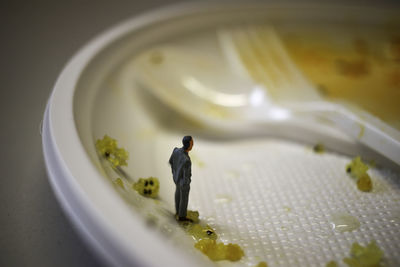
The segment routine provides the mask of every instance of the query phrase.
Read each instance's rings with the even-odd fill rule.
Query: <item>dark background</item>
[[[81,240],[64,214],[59,205],[48,182],[43,160],[41,146],[40,125],[47,100],[58,75],[68,60],[81,47],[95,36],[120,21],[153,8],[181,1],[171,0],[99,1],[0,1],[0,90],[1,98],[0,111],[1,127],[0,136],[1,140],[0,215],[0,266],[99,266],[100,261]],[[347,1],[343,4],[359,4],[364,5],[365,1]],[[366,1],[373,5],[382,5],[382,1]],[[392,4],[400,1],[387,2]]]

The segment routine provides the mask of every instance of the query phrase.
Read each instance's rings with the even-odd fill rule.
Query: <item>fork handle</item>
[[[358,110],[354,112],[341,105],[323,102],[317,102],[312,104],[304,105],[291,106],[290,110],[295,113],[306,113],[313,116],[334,122],[341,130],[350,136],[355,138],[360,142],[381,154],[395,163],[400,166],[400,132],[389,126],[379,119],[365,112]]]

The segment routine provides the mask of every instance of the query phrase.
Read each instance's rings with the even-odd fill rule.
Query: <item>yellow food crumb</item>
[[[367,192],[371,191],[372,189],[372,182],[370,176],[366,173],[365,172],[357,181],[357,187],[360,191]]]
[[[189,224],[185,227],[187,232],[197,241],[204,239],[208,239],[215,240],[217,239],[217,234],[216,234],[214,229],[212,229],[209,225],[203,226],[199,224]]]
[[[199,249],[201,252],[208,256],[211,260],[215,261],[226,260],[233,261],[237,261],[241,259],[244,255],[244,253],[240,246],[236,244],[232,244],[230,243],[226,245],[222,243],[218,243],[214,240],[208,239],[202,239],[195,244],[195,248]]]
[[[267,263],[264,261],[260,262],[254,267],[268,267]]]
[[[128,152],[125,149],[117,147],[117,141],[107,135],[104,135],[103,139],[98,139],[96,142],[96,148],[99,154],[103,156],[111,163],[113,168],[115,168],[118,166],[127,166],[127,160],[129,156]]]
[[[199,223],[199,212],[197,211],[188,210],[187,212],[187,216],[186,217],[193,221],[192,222],[188,221],[179,222],[182,227],[192,236],[195,241],[198,241],[204,239],[209,239],[216,240],[218,236],[215,232],[215,230],[208,225],[197,224]],[[176,214],[176,219],[178,219],[177,215]]]
[[[322,143],[318,143],[313,147],[313,151],[316,153],[321,153],[325,152],[325,148],[323,144]]]
[[[122,188],[124,188],[124,184],[121,178],[118,178],[114,180],[114,183]]]
[[[357,181],[357,186],[359,190],[364,192],[368,192],[372,190],[372,182],[370,177],[366,171],[370,168],[363,162],[359,156],[355,158],[350,162],[350,163],[346,165],[346,172],[350,174],[350,176],[356,179]]]
[[[376,245],[375,241],[371,241],[368,245],[364,247],[360,245],[357,243],[353,243],[350,254],[351,254],[351,258],[344,258],[343,261],[345,263],[349,266],[352,267],[370,267],[379,266],[380,260],[382,259],[383,255],[383,251]]]
[[[359,155],[350,162],[350,163],[346,165],[346,172],[350,174],[353,178],[358,178],[365,174],[369,168],[361,159]]]
[[[187,213],[186,218],[190,219],[192,221],[179,221],[178,218],[179,220],[178,214],[175,214],[175,219],[178,220],[181,225],[185,227],[192,224],[199,223],[199,212],[197,211],[187,210]]]
[[[159,188],[159,181],[157,178],[153,177],[148,177],[150,178],[140,178],[137,182],[133,184],[133,189],[137,191],[140,194],[146,197],[155,198],[158,196]]]
[[[327,263],[326,266],[327,267],[337,267],[338,266],[336,262],[335,261],[331,261]]]
[[[285,206],[284,207],[285,211],[287,212],[291,212],[292,211],[291,207]]]
[[[187,218],[191,219],[193,222],[194,223],[198,223],[199,221],[199,212],[197,211],[188,210],[187,213]]]

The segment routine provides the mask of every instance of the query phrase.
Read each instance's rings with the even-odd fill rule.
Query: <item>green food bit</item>
[[[327,263],[326,266],[327,267],[337,267],[338,266],[336,262],[335,261],[331,261]]]
[[[353,243],[351,250],[351,257],[349,258],[344,258],[343,261],[345,263],[349,266],[352,267],[372,267],[379,266],[379,264],[383,256],[383,251],[376,245],[375,241],[371,241],[368,245],[364,247],[360,245],[357,243]]]
[[[323,153],[325,152],[325,148],[323,144],[322,143],[318,143],[313,147],[313,151],[316,153]]]
[[[188,210],[187,212],[187,216],[186,217],[191,220],[192,220],[192,222],[188,221],[179,222],[179,223],[186,231],[188,233],[192,236],[195,241],[198,241],[204,239],[209,239],[216,240],[218,236],[215,232],[215,230],[208,225],[197,224],[199,223],[199,212],[197,211]],[[175,219],[178,219],[177,215]]]
[[[189,224],[185,227],[187,232],[197,241],[204,239],[208,239],[215,240],[217,239],[217,234],[216,234],[214,229],[212,229],[209,225],[203,226],[199,224]]]
[[[192,221],[179,221],[179,219],[178,214],[175,214],[175,218],[179,223],[181,225],[185,227],[192,224],[199,223],[199,212],[197,211],[187,210],[187,213],[186,218],[187,218]]]
[[[346,171],[351,177],[356,179],[357,181],[357,186],[359,190],[364,192],[368,192],[372,190],[372,182],[370,177],[367,172],[368,168],[369,169],[368,165],[363,162],[359,156],[355,158],[350,162],[350,163],[346,165]]]
[[[357,188],[361,191],[366,192],[370,192],[372,189],[372,182],[370,177],[366,172],[364,175],[360,177],[357,181]]]
[[[354,158],[350,163],[346,165],[346,172],[350,174],[352,177],[357,179],[359,178],[366,173],[369,168],[361,159],[359,155],[358,157]]]
[[[292,211],[291,207],[286,206],[282,207],[284,208],[286,212],[291,212]]]
[[[121,178],[118,178],[114,180],[114,183],[122,188],[124,188],[124,184]]]
[[[150,178],[140,178],[137,182],[133,184],[133,189],[137,191],[140,194],[146,197],[155,198],[158,196],[159,190],[159,181],[157,178],[153,177],[148,177]]]
[[[254,267],[268,267],[267,263],[264,261],[260,262]]]
[[[113,168],[115,168],[119,166],[127,166],[127,160],[129,156],[128,152],[124,149],[122,148],[118,148],[116,140],[112,138],[107,135],[104,135],[103,139],[98,139],[96,142],[96,148],[99,154],[103,156],[111,163]]]
[[[244,255],[243,251],[239,245],[230,243],[226,245],[222,243],[218,243],[214,240],[210,239],[202,239],[195,244],[195,248],[199,249],[202,253],[208,256],[211,260],[215,261],[226,260],[233,261],[237,261],[241,259]]]
[[[199,221],[199,212],[197,211],[188,210],[187,213],[187,218],[191,219],[193,222],[194,223],[198,223]]]

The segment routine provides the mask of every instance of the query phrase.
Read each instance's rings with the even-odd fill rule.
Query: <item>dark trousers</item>
[[[187,215],[188,198],[189,198],[190,185],[181,185],[183,186],[176,185],[175,200],[175,204],[176,212],[180,218],[185,218]]]

